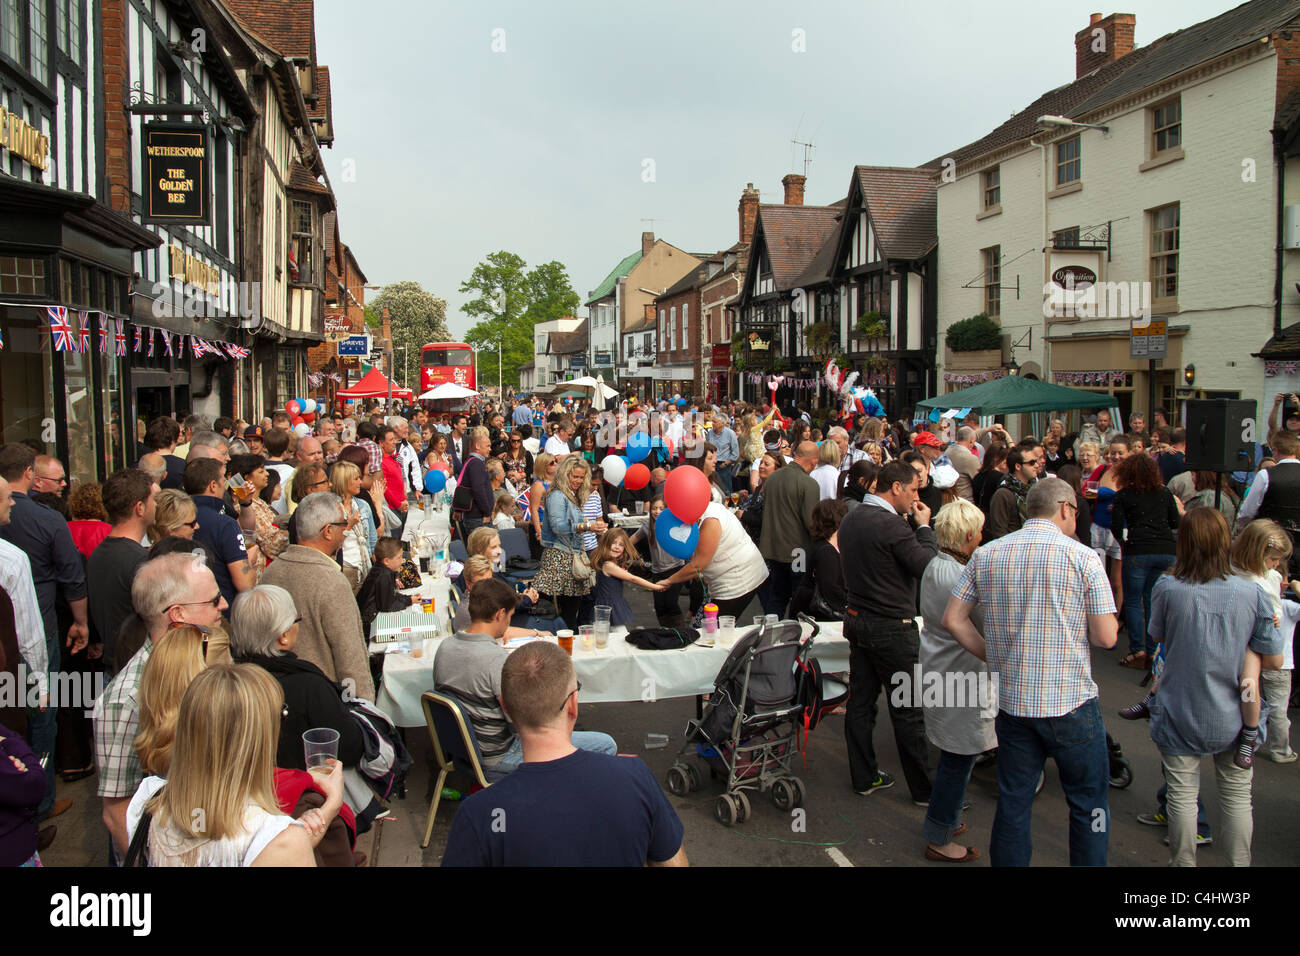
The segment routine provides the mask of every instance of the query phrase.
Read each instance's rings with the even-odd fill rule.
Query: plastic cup
[[[734,642],[735,636],[736,618],[729,615],[727,616],[719,616],[718,623],[717,641],[724,646],[729,646]]]
[[[594,611],[594,623],[598,626],[603,623],[608,627],[612,614],[612,606],[602,605],[596,605]]]
[[[557,631],[558,642],[561,649],[570,656],[572,656],[573,650],[574,633],[572,630],[565,629]]]
[[[322,776],[327,775],[330,771],[329,760],[337,758],[340,735],[337,730],[330,728],[314,728],[303,733],[304,758],[306,769],[311,773]]]
[[[579,634],[583,650],[588,651],[593,649],[595,641],[595,630],[594,625],[583,625],[579,627]]]
[[[642,501],[637,501],[635,504],[635,513],[639,516],[645,514],[646,508],[646,502]]]

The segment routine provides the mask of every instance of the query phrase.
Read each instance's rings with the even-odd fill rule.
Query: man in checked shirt
[[[949,601],[942,624],[964,648],[986,663],[997,680],[1000,708],[996,719],[998,802],[991,838],[990,861],[993,866],[1028,866],[1031,858],[1031,812],[1037,781],[1049,756],[1055,760],[1070,810],[1070,865],[1104,866],[1107,860],[1109,760],[1106,736],[1090,667],[1090,644],[1109,649],[1118,640],[1115,608],[1106,573],[1096,553],[1073,538],[1078,507],[1074,490],[1060,478],[1041,478],[1027,494],[1027,520],[1022,528],[975,551]],[[970,613],[978,602],[984,614],[984,636],[972,625]]]

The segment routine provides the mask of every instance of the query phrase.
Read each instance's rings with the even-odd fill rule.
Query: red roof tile
[[[249,29],[257,34],[285,58],[306,57],[315,60],[314,14],[314,0],[225,0],[227,6]]]
[[[759,205],[758,220],[777,291],[796,287],[796,281],[835,233],[844,210],[839,206],[824,206]]]
[[[885,256],[889,258],[916,259],[926,254],[937,243],[937,187],[932,172],[924,169],[866,166],[857,166],[855,170],[875,233]]]

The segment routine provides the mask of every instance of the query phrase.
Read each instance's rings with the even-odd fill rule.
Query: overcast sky
[[[483,257],[501,248],[519,254],[529,265],[554,259],[564,263],[582,300],[625,255],[637,250],[644,229],[690,252],[716,251],[738,241],[737,204],[746,182],[754,182],[763,203],[782,202],[781,176],[803,170],[803,153],[790,140],[814,143],[805,202],[824,205],[845,196],[854,164],[915,166],[976,140],[1045,91],[1075,79],[1074,33],[1087,26],[1090,6],[1056,0],[937,0],[929,3],[834,0],[562,0],[499,2],[420,0],[316,0],[317,59],[331,70],[335,146],[323,152],[338,201],[341,233],[372,284],[414,279],[448,302],[448,326],[457,338],[470,327],[459,286]],[[1135,14],[1138,46],[1232,8],[1227,0],[1137,0],[1118,9]]]

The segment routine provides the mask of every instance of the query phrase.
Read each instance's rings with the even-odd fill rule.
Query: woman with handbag
[[[848,601],[841,557],[838,542],[838,529],[849,509],[844,499],[823,499],[814,507],[809,532],[813,542],[803,580],[795,595],[796,609],[810,611],[815,620],[841,621]]]
[[[591,492],[591,466],[579,455],[567,455],[558,463],[552,488],[545,498],[545,513],[539,530],[543,549],[540,569],[532,583],[540,593],[550,596],[569,628],[576,629],[580,613],[582,598],[591,592],[596,575],[583,548],[583,533],[603,534],[607,527],[603,520],[588,521],[583,514],[583,506]]]

